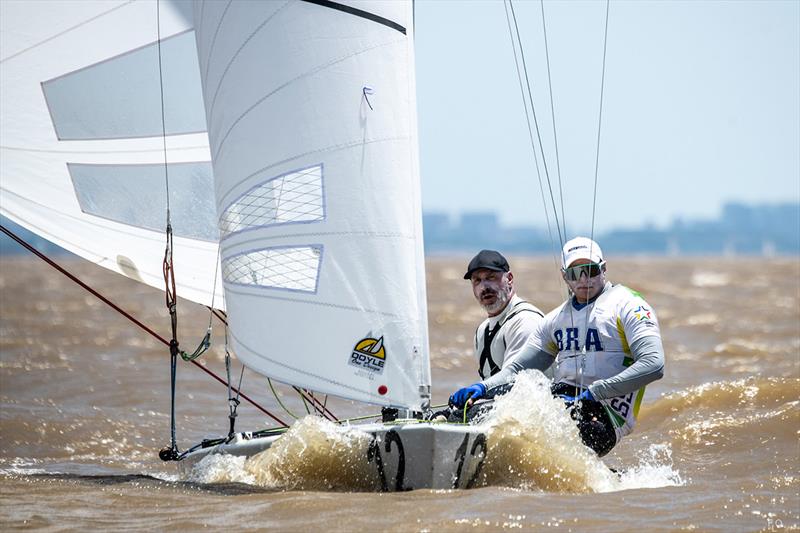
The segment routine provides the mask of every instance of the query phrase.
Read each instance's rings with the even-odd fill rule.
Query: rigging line
[[[227,321],[224,315],[222,312],[216,309],[209,306],[204,306],[225,325],[227,325]]]
[[[171,450],[173,456],[177,454],[176,423],[176,393],[177,359],[179,352],[179,343],[177,339],[177,302],[176,285],[173,267],[173,236],[170,218],[168,167],[166,144],[165,117],[163,90],[162,59],[160,28],[160,0],[156,0],[157,42],[159,73],[160,103],[161,113],[162,139],[166,188],[166,243],[164,257],[162,265],[165,285],[165,300],[170,319],[172,339],[169,341],[171,398],[170,406]]]
[[[102,12],[88,19],[82,21],[70,27],[33,44],[7,57],[0,59],[0,64],[19,56],[29,51],[66,34],[78,28],[101,18],[109,14],[134,2],[136,0],[129,0],[124,3]]]
[[[170,231],[170,197],[168,171],[168,158],[166,142],[165,113],[163,80],[162,57],[160,29],[160,0],[156,0],[157,16],[157,46],[158,56],[159,78],[161,116],[162,136],[162,144],[164,159],[165,180],[166,188],[167,226],[168,231]]]
[[[44,261],[49,265],[61,273],[104,303],[138,326],[146,332],[165,345],[169,346],[169,342],[164,338],[120,307],[101,294],[45,255],[40,252],[4,225],[0,224],[0,230],[26,249]],[[248,401],[253,406],[283,426],[288,428],[288,425],[270,413],[253,400],[243,393],[241,393],[241,397]],[[227,386],[226,382],[212,371],[195,361],[189,361],[193,364],[219,382]]]
[[[604,95],[604,85],[607,51],[608,22],[609,18],[610,0],[606,0],[606,7],[604,28],[603,55],[601,74],[600,101],[599,107],[597,136],[596,157],[594,177],[594,186],[592,210],[590,239],[594,243],[594,234],[598,177],[600,145],[601,136],[602,114]],[[579,386],[580,393],[584,392],[584,376],[586,360],[586,343],[584,339],[584,345],[582,350],[581,367]],[[588,335],[589,322],[592,311],[594,307],[594,301],[586,305],[586,327]],[[590,247],[589,253],[590,259],[593,251]],[[589,273],[587,271],[587,282]],[[599,298],[598,294],[595,298]]]
[[[240,377],[238,385],[237,395],[236,397],[237,403],[239,402],[238,398],[239,398],[243,380],[243,376],[245,368],[244,364],[243,363],[242,368],[240,373]]]
[[[310,410],[307,402],[305,396],[302,395],[304,394],[300,394],[300,396],[303,402],[304,407],[306,411],[307,415],[310,415]]]
[[[298,417],[291,412],[284,404],[280,399],[269,377],[267,377],[268,384],[277,402],[284,410],[291,417],[296,420]]]
[[[519,45],[520,53],[527,86],[529,99],[531,104],[531,110],[540,150],[542,157],[543,166],[552,204],[556,226],[559,236],[559,242],[563,245],[563,240],[557,211],[548,168],[541,137],[532,94],[530,79],[528,74],[524,51],[512,0],[509,0],[509,4]]]
[[[335,421],[339,420],[333,413],[324,406],[320,407],[322,405],[314,396],[310,394],[305,394],[309,391],[304,391],[296,386],[292,387],[303,397],[304,401],[306,400],[310,401],[315,410],[330,420]]]
[[[610,0],[606,0],[605,27],[604,31],[603,54],[601,77],[600,98],[597,134],[596,157],[594,179],[594,189],[592,209],[591,230],[590,238],[594,241],[594,235],[597,191],[598,179],[599,159],[601,136],[602,115],[604,95],[604,85],[606,64],[607,46],[608,25],[610,4]]]
[[[218,244],[218,249],[216,257],[215,265],[215,269],[212,287],[212,299],[210,308],[209,324],[209,328],[211,327],[213,316],[211,316],[216,314],[216,310],[214,305],[216,296],[216,290],[220,260],[221,250]],[[223,321],[227,327],[227,321]]]
[[[511,20],[508,10],[508,5],[504,0],[504,5],[515,64],[518,76],[519,85],[521,93],[529,135],[530,144],[534,158],[542,201],[548,230],[548,234],[555,259],[555,247],[547,204],[536,150],[530,119],[530,114],[528,110],[528,101],[526,97],[522,80],[522,76],[517,55],[517,48],[513,31],[511,27]]]
[[[217,25],[209,47],[205,54],[206,66],[205,72],[203,78],[203,86],[205,87],[207,83],[210,67],[210,60],[214,50],[217,38],[219,32],[228,10],[233,1],[234,0],[229,0],[224,9],[221,15],[217,21]],[[203,5],[205,5],[204,1]]]
[[[549,54],[549,49],[547,37],[546,22],[544,7],[544,0],[540,0],[544,41],[546,63],[547,67],[548,83],[550,102],[552,122],[555,153],[557,168],[557,174],[561,207],[561,218],[563,225],[564,240],[566,241],[567,237],[567,232],[566,221],[560,164],[560,159],[557,138],[556,119],[555,115]]]

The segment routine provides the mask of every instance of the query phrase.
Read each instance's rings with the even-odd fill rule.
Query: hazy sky
[[[765,202],[800,201],[800,1],[611,1],[595,230],[648,224],[667,225],[677,216],[691,219],[716,217],[725,201]],[[544,224],[543,204],[529,141],[503,1],[416,0],[416,47],[419,129],[424,210],[454,213],[466,210],[497,210],[505,224]],[[544,3],[566,219],[570,233],[590,226],[603,45],[604,1],[548,1]],[[514,1],[553,186],[558,188],[543,39],[541,6],[539,0]]]

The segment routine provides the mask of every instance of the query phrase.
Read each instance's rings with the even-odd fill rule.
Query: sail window
[[[251,229],[283,224],[316,222],[323,220],[325,216],[323,193],[323,170],[321,164],[271,178],[245,193],[224,210],[220,219],[220,230],[223,238],[235,233]]]
[[[85,213],[131,226],[158,231],[164,231],[166,220],[166,200],[165,169],[163,164],[126,165],[84,164],[68,163],[68,167],[75,193],[81,209]],[[178,236],[217,242],[219,234],[216,223],[212,169],[211,162],[169,163],[170,203],[170,216],[174,234]]]
[[[162,136],[161,89],[157,42],[42,83],[42,87],[56,133],[60,140],[90,140]],[[167,135],[206,132],[206,125],[194,31],[189,31],[163,40],[161,48],[164,98],[164,128]]]
[[[222,265],[224,280],[229,283],[251,286],[316,293],[323,247],[318,245],[291,247],[276,247],[247,252],[224,259]]]

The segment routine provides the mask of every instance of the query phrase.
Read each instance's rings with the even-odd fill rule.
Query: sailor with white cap
[[[606,455],[634,427],[646,385],[663,377],[664,355],[658,322],[654,311],[639,293],[621,285],[614,285],[606,280],[606,264],[600,245],[584,236],[567,241],[562,250],[562,276],[570,291],[570,298],[546,315],[529,339],[524,349],[498,373],[482,381],[476,391],[461,402],[454,402],[457,406],[484,396],[493,389],[509,384],[519,371],[529,369],[545,370],[554,366],[553,394],[565,398],[578,425],[584,443],[601,456]]]

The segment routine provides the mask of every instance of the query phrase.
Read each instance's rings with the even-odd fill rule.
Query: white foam
[[[227,454],[208,454],[193,467],[186,477],[185,481],[208,484],[209,483],[238,482],[252,485],[256,484],[254,476],[247,472],[244,467],[245,462],[247,458],[243,456],[235,456]]]
[[[248,460],[244,467],[253,477],[256,484],[264,487],[312,490],[377,490],[380,486],[375,468],[367,462],[367,451],[372,438],[369,434],[355,429],[342,427],[320,417],[308,416],[297,421],[288,431],[269,448]]]
[[[619,475],[611,471],[581,440],[575,422],[570,418],[562,400],[551,396],[549,380],[537,371],[519,373],[514,389],[496,400],[494,409],[483,422],[489,427],[487,459],[484,468],[484,483],[491,485],[505,485],[528,489],[538,489],[550,492],[608,492],[638,488],[650,488],[680,485],[684,483],[678,472],[674,470],[669,446],[665,444],[653,445],[638,455],[640,461],[635,465],[623,465],[624,472]]]
[[[590,449],[583,445],[575,423],[571,420],[562,400],[551,395],[549,380],[540,372],[531,371],[518,374],[515,385],[509,393],[497,399],[494,408],[483,422],[488,428],[487,442],[488,448],[482,475],[483,484],[510,486],[531,490],[536,489],[552,492],[596,492],[609,488],[615,476]]]
[[[678,486],[683,486],[686,482],[674,468],[672,458],[672,451],[669,444],[653,444],[639,454],[639,463],[621,472],[613,490],[621,490]]]

